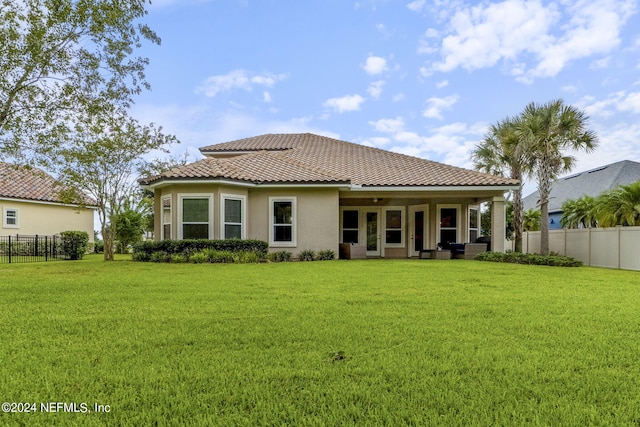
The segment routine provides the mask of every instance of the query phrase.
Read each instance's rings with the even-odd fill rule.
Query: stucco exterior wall
[[[94,240],[94,210],[61,205],[9,200],[0,200],[0,212],[3,216],[0,231],[0,235],[5,236],[20,234],[21,235],[51,235],[58,234],[63,231],[74,230],[87,232],[92,243]],[[4,216],[5,209],[18,209],[18,227],[12,227],[5,225]]]
[[[285,250],[296,255],[301,251],[307,249],[317,251],[332,250],[338,255],[339,225],[339,193],[337,189],[309,189],[257,189],[249,191],[249,231],[252,237],[269,242],[269,230],[270,226],[269,209],[269,198],[274,197],[293,197],[296,201],[296,246],[282,246],[270,245],[270,251],[276,251]]]
[[[275,244],[270,246],[270,251],[286,250],[296,256],[301,251],[307,249],[317,251],[330,249],[338,254],[339,222],[339,191],[334,188],[253,188],[214,184],[182,184],[164,187],[155,191],[154,231],[156,240],[162,239],[162,200],[168,196],[171,201],[171,239],[179,238],[178,229],[180,225],[179,221],[180,197],[195,194],[211,196],[212,202],[212,239],[222,239],[222,219],[221,204],[223,195],[242,196],[246,201],[246,238],[270,241],[270,197],[291,198],[296,200],[295,229],[296,236],[295,245]]]

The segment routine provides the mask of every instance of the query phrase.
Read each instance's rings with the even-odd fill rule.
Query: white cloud
[[[619,45],[621,31],[635,7],[636,0],[578,0],[572,3],[565,2],[544,4],[539,0],[505,0],[498,3],[486,3],[458,8],[448,22],[448,29],[443,36],[431,30],[424,34],[419,52],[431,54],[437,46],[441,60],[431,61],[421,71],[427,76],[437,72],[448,72],[458,68],[470,70],[492,67],[500,62],[521,82],[529,83],[537,78],[555,76],[573,60],[606,54]]]
[[[606,99],[595,100],[593,97],[585,97],[576,104],[581,109],[589,116],[595,118],[607,119],[613,116],[618,112],[640,114],[640,92],[632,92],[621,91],[610,94]]]
[[[362,67],[368,74],[373,75],[377,75],[382,73],[388,69],[387,64],[387,60],[381,57],[373,56],[370,55],[367,59],[365,64]]]
[[[371,83],[368,88],[367,91],[372,98],[377,99],[379,98],[382,92],[382,87],[385,83],[385,81],[381,80],[379,80]]]
[[[459,99],[460,96],[454,95],[443,98],[432,97],[427,100],[428,108],[423,112],[423,116],[429,118],[433,118],[443,120],[442,111],[446,109],[449,109],[455,105]]]
[[[331,98],[324,102],[323,106],[333,109],[336,112],[340,113],[360,110],[360,105],[366,100],[362,96],[355,94],[357,95],[349,95],[339,98]]]
[[[444,80],[436,83],[436,87],[440,89],[441,88],[447,87],[449,85],[449,81],[448,80]]]
[[[402,131],[404,127],[405,123],[404,119],[401,117],[397,117],[394,119],[382,119],[375,121],[370,121],[368,122],[376,131],[384,133],[394,133]]]
[[[264,91],[263,94],[263,98],[264,102],[268,103],[272,102],[272,99],[270,93],[266,91]]]
[[[415,12],[421,12],[426,2],[426,0],[415,0],[407,4],[407,8]]]
[[[254,74],[243,69],[239,69],[230,72],[224,75],[216,75],[208,77],[201,86],[196,89],[196,93],[203,93],[209,97],[215,97],[218,93],[235,89],[242,89],[250,92],[254,86],[264,86],[269,88],[273,87],[276,83],[287,78],[287,74]]]
[[[403,93],[399,93],[395,95],[394,95],[392,99],[393,102],[399,102],[405,99],[405,94]]]

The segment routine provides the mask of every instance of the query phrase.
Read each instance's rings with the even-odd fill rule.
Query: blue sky
[[[138,97],[132,114],[145,122],[155,122],[182,142],[171,149],[174,154],[189,153],[192,161],[200,158],[198,147],[268,133],[311,132],[463,167],[471,168],[470,153],[490,124],[520,112],[529,101],[542,103],[559,97],[585,111],[590,117],[589,125],[600,137],[600,148],[590,155],[578,154],[576,172],[624,159],[640,161],[640,20],[637,0],[586,0],[473,2],[430,0],[154,0],[145,21],[162,37],[162,46],[146,46],[138,53],[151,59],[146,73],[153,90]],[[535,190],[529,182],[525,187],[525,195]]]

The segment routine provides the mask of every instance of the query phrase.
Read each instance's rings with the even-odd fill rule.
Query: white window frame
[[[209,214],[208,223],[209,227],[208,232],[208,239],[214,239],[213,226],[214,222],[213,217],[213,195],[209,193],[179,193],[178,196],[178,221],[177,240],[183,240],[183,199],[208,199],[208,208]]]
[[[385,247],[390,248],[405,248],[406,221],[405,208],[401,206],[391,206],[383,208],[383,235],[384,239],[383,243]],[[401,226],[399,230],[400,232],[401,239],[400,243],[387,243],[386,238],[386,234],[388,230],[398,231],[398,228],[387,228],[387,211],[400,211],[401,215]]]
[[[7,207],[3,208],[3,228],[11,228],[16,229],[20,227],[19,220],[19,209],[17,208],[10,208]],[[9,215],[8,217],[9,212],[13,212],[14,214],[13,219],[15,219],[15,224],[10,224],[8,223]]]
[[[471,231],[476,230],[477,237],[480,237],[481,227],[481,214],[479,205],[469,205],[467,211],[467,242],[474,243],[476,241],[471,239]],[[471,211],[476,209],[477,215],[477,227],[472,229],[471,224]]]
[[[269,245],[273,247],[297,247],[297,197],[293,196],[287,196],[285,197],[269,197]],[[274,204],[277,202],[290,202],[292,207],[292,219],[291,224],[274,224]],[[288,242],[274,241],[275,236],[274,229],[276,225],[290,225],[292,228],[292,240]]]
[[[245,195],[227,194],[220,194],[220,239],[227,239],[225,232],[225,227],[227,224],[232,225],[240,225],[241,229],[241,239],[246,239],[246,235],[247,233],[246,229],[247,207],[247,198]],[[239,200],[241,203],[241,222],[237,223],[225,222],[225,204],[226,200]]]
[[[461,222],[462,220],[461,215],[462,209],[461,204],[438,204],[436,207],[437,222],[436,235],[437,244],[445,242],[440,242],[441,236],[441,232],[442,228],[440,224],[442,220],[441,215],[441,209],[457,209],[456,220],[456,243],[460,243],[461,235]],[[450,229],[454,227],[447,227],[444,229]]]
[[[160,212],[161,218],[161,240],[171,239],[171,237],[174,233],[172,223],[172,196],[170,195],[168,196],[163,196],[161,199],[161,214]],[[167,199],[169,201],[168,214],[168,222],[165,221],[165,209],[164,204]],[[169,225],[170,232],[168,238],[165,234],[165,225]]]

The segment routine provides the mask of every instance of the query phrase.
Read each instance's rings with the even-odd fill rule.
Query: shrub
[[[319,260],[331,260],[335,259],[335,252],[332,250],[324,250],[319,252],[318,257]]]
[[[298,255],[298,259],[301,261],[314,261],[315,257],[315,252],[312,250],[304,250]]]
[[[189,259],[190,262],[195,264],[208,263],[209,261],[209,256],[202,251],[190,255],[192,256]]]
[[[146,241],[138,243],[133,246],[134,260],[137,253],[145,252],[150,256],[155,252],[161,251],[170,254],[181,254],[188,258],[193,254],[208,249],[220,251],[243,252],[243,251],[254,252],[263,257],[267,255],[268,245],[265,241],[255,240],[227,239],[225,240],[176,240]],[[138,257],[143,260],[146,257]]]
[[[174,254],[169,257],[169,261],[172,263],[183,263],[187,262],[187,258],[185,255],[179,254]]]
[[[290,261],[291,257],[291,253],[286,251],[281,251],[277,252],[269,253],[267,259],[272,262],[285,262]]]
[[[156,251],[151,254],[149,260],[152,262],[168,262],[170,258],[170,256],[167,252],[161,251]]]
[[[508,252],[504,253],[494,252],[483,252],[474,257],[475,260],[484,261],[510,263],[532,265],[540,265],[564,267],[579,267],[583,265],[583,262],[573,258],[559,255],[552,255],[526,254],[515,252]]]
[[[82,259],[87,250],[87,246],[89,239],[88,233],[83,231],[75,231],[64,231],[60,233],[62,241],[62,249],[64,254],[67,259],[76,260]]]
[[[243,252],[238,253],[238,258],[239,258],[238,262],[243,263],[260,263],[264,261],[266,257],[261,254],[254,252],[245,251]]]

